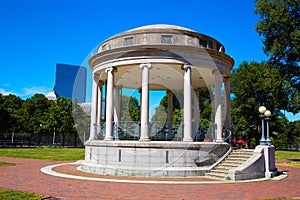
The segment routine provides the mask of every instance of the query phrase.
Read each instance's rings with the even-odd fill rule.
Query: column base
[[[147,142],[151,140],[148,138],[140,138],[139,141],[142,142]]]
[[[104,140],[107,141],[112,141],[113,139],[113,137],[109,136],[107,137],[105,137]]]
[[[183,141],[186,142],[193,142],[193,139],[191,138],[183,138]]]

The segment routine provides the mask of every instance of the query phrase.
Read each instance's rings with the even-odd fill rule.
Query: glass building
[[[63,97],[68,98],[72,100],[77,99],[78,103],[82,103],[86,101],[86,77],[87,71],[85,67],[78,66],[65,64],[56,64],[56,73],[55,88],[55,92],[59,97]]]

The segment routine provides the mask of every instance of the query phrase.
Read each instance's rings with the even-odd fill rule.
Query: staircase
[[[205,173],[205,176],[209,178],[219,179],[224,180],[226,180],[228,174],[230,169],[233,169],[239,166],[245,162],[253,155],[254,151],[255,150],[245,149],[236,149],[238,150],[233,150],[227,157],[216,166],[207,173]]]

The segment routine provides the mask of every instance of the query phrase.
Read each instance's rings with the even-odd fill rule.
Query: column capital
[[[106,74],[108,72],[117,72],[117,68],[113,67],[114,66],[110,66],[106,68],[105,70]]]
[[[184,64],[181,68],[181,69],[186,71],[188,69],[192,69],[195,67],[192,65]]]
[[[141,65],[140,63],[140,68],[144,69],[142,68],[147,67],[149,69],[152,67],[150,63],[142,63]]]

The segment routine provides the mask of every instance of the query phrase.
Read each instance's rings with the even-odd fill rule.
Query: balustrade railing
[[[167,122],[153,121],[149,125],[149,136],[152,141],[182,141],[183,135],[184,126],[183,122],[177,123],[172,123],[172,127],[168,127]],[[121,121],[119,122],[113,122],[113,136],[115,140],[139,140],[140,136],[140,121]],[[213,127],[209,127],[208,129],[204,129],[193,123],[192,125],[194,130],[192,136],[195,141],[203,141],[205,137],[211,141],[215,139],[213,132]],[[95,139],[100,140],[104,139],[106,130],[106,122],[102,122],[101,125],[97,125],[95,128]],[[202,139],[198,140],[197,136],[200,134]]]

